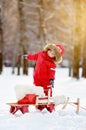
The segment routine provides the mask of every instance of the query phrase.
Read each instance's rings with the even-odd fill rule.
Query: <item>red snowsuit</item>
[[[34,83],[36,86],[40,86],[44,88],[45,95],[49,95],[48,94],[49,87],[47,86],[52,85],[50,83],[50,79],[53,79],[54,81],[55,77],[55,71],[56,65],[53,61],[52,58],[47,55],[47,52],[43,51],[38,52],[40,53],[32,54],[28,54],[27,59],[30,60],[36,60],[36,67],[35,68],[33,78],[34,76]],[[52,95],[52,87],[50,88],[51,90],[51,97]]]

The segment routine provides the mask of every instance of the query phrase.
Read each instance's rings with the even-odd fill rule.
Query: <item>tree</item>
[[[18,16],[19,18],[18,11],[18,3],[17,5],[18,1],[17,0],[13,1],[6,0],[2,0],[2,10],[3,26],[3,36],[4,40],[3,38],[4,43],[3,52],[4,60],[9,60],[12,64],[12,73],[16,72],[15,71],[16,58],[17,50],[16,50],[19,40],[19,27]],[[8,13],[9,12],[11,13]]]
[[[83,51],[82,60],[82,77],[86,78],[86,36],[85,34],[85,39],[83,47]]]
[[[79,0],[73,1],[74,3],[75,15],[75,19],[74,24],[75,22],[74,29],[74,53],[73,68],[73,77],[78,78],[79,78],[79,71],[81,61],[83,64],[83,74],[81,75],[85,76],[85,71],[86,67],[85,59],[86,51],[85,53],[86,44],[85,46],[86,42],[85,44],[86,39],[85,41],[86,37],[85,39],[86,35],[85,36],[86,32],[85,29],[86,31],[85,19],[86,21],[86,10],[85,5],[86,7],[85,1]]]
[[[79,71],[80,63],[79,65],[80,61],[80,44],[79,43],[75,45],[74,48],[74,54],[73,67],[73,77],[79,79]]]
[[[18,72],[17,70],[17,75],[21,75],[20,74],[21,62],[21,56],[22,55],[18,54],[17,59],[17,66]]]
[[[83,57],[82,70],[82,77],[86,78],[86,53],[84,57]]]
[[[25,25],[25,17],[26,19],[25,15],[26,15],[25,11],[28,11],[24,9],[26,8],[23,6],[25,6],[22,2],[26,3],[26,0],[18,0],[18,4],[19,16],[20,20],[19,18],[20,28],[20,39],[19,48],[21,45],[21,51],[22,49],[21,54],[22,55],[27,54],[28,46],[26,43],[26,38],[25,34],[26,30]],[[23,74],[29,75],[28,74],[28,64],[26,60],[27,59],[23,59]]]
[[[2,73],[3,67],[3,56],[1,50],[0,52],[0,75]]]
[[[3,69],[3,36],[2,23],[1,11],[1,7],[0,9],[0,75],[2,73]]]
[[[81,58],[82,72],[82,77],[86,78],[86,21],[85,23],[86,19],[86,3],[84,0],[82,3],[82,51]]]

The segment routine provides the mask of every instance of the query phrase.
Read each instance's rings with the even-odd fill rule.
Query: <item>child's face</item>
[[[47,54],[48,54],[49,57],[54,58],[55,56],[54,52],[52,50],[48,50]]]

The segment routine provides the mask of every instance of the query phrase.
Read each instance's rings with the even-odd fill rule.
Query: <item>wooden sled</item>
[[[8,103],[6,104],[10,106],[10,113],[14,114],[19,110],[24,114],[28,112],[29,112],[29,107],[30,105],[34,105],[37,110],[38,108],[41,112],[45,107],[49,112],[51,112],[55,110],[55,102],[51,101],[50,92],[49,90],[48,95],[49,96],[39,98],[41,97],[37,96],[36,98],[36,102],[33,104],[31,104],[27,103],[29,104],[24,104],[12,103]],[[63,105],[62,109],[65,109],[66,108],[68,104],[75,104],[77,107],[76,112],[78,115],[79,111],[80,104],[80,100],[78,97],[76,102],[69,102],[69,98],[70,99],[68,96],[66,100],[64,104],[63,102]]]
[[[6,104],[10,106],[10,113],[14,114],[19,110],[24,114],[28,112],[29,112],[29,107],[30,105],[34,105],[37,110],[38,108],[41,112],[45,107],[49,112],[53,112],[51,111],[55,110],[55,106],[54,102],[50,102],[50,93],[49,91],[48,96],[44,97],[41,97],[41,99],[38,95],[36,98],[36,102],[33,104],[29,103],[31,104],[27,103],[29,104],[18,104],[17,102],[15,103],[8,103]]]

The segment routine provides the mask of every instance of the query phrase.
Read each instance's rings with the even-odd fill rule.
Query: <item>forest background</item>
[[[65,54],[63,58],[63,63],[59,66],[64,67],[69,67],[69,76],[79,79],[80,67],[82,70],[82,77],[86,78],[86,0],[0,0],[0,74],[2,74],[3,70],[3,65],[8,66],[12,66],[12,72],[14,75],[15,71],[15,66],[17,66],[18,70],[18,75],[20,75],[20,68],[23,67],[23,74],[29,75],[28,74],[28,66],[33,67],[35,66],[35,62],[32,61],[28,62],[20,57],[24,54],[37,52],[40,50],[48,43],[61,43],[65,48]]]

